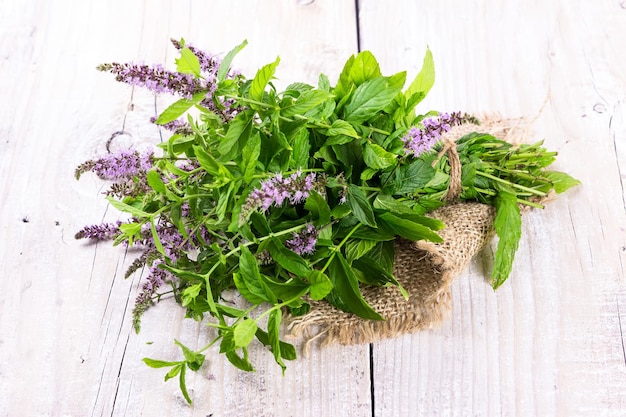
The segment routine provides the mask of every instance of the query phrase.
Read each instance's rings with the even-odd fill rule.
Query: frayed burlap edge
[[[396,240],[396,258],[394,274],[400,283],[409,292],[409,300],[404,299],[397,287],[361,286],[364,299],[386,320],[380,321],[363,319],[353,314],[344,312],[323,301],[311,301],[311,311],[305,315],[297,317],[286,316],[289,336],[305,338],[304,351],[314,341],[323,344],[352,344],[367,343],[438,326],[449,314],[451,304],[450,285],[468,266],[472,259],[493,237],[493,219],[496,211],[490,206],[477,203],[452,203],[430,213],[429,216],[442,220],[446,227],[439,232],[444,241],[438,244],[424,241],[412,242],[401,239]],[[459,138],[473,132],[487,133],[513,144],[525,143],[531,123],[521,119],[503,119],[496,114],[485,114],[480,117],[481,125],[465,124],[455,127],[443,137],[444,143],[453,143]]]

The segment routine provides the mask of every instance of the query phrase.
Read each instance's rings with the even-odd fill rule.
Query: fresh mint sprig
[[[321,73],[317,86],[295,82],[279,92],[272,82],[281,59],[263,66],[251,80],[230,68],[235,56],[248,43],[244,41],[221,60],[181,41],[172,41],[180,53],[174,72],[155,66],[111,63],[98,68],[116,75],[116,80],[181,97],[153,121],[174,131],[169,140],[159,145],[162,153],[143,156],[133,151],[89,161],[77,168],[77,176],[89,170],[114,183],[107,199],[116,208],[130,216],[126,222],[86,227],[76,237],[113,240],[117,244],[143,246],[144,252],[131,267],[134,272],[143,265],[151,267],[133,311],[137,332],[142,312],[168,293],[195,319],[212,316],[206,323],[217,331],[214,340],[196,352],[176,341],[185,359],[180,361],[143,360],[152,368],[170,367],[165,380],[178,376],[183,396],[191,403],[185,382],[186,369],[197,371],[203,365],[206,350],[219,343],[219,349],[236,368],[254,371],[247,352],[254,340],[269,347],[278,365],[285,371],[285,361],[296,359],[295,348],[279,338],[284,311],[296,316],[310,311],[309,300],[322,300],[365,319],[385,320],[362,296],[361,285],[396,286],[404,297],[409,297],[394,275],[395,238],[442,242],[437,232],[445,225],[424,214],[447,203],[452,181],[461,181],[460,199],[484,202],[496,206],[495,228],[499,238],[492,285],[497,288],[509,275],[521,233],[519,204],[541,206],[536,200],[553,189],[561,193],[578,182],[565,174],[545,170],[555,157],[538,144],[515,147],[488,135],[470,134],[456,143],[462,176],[455,179],[447,155],[439,155],[441,137],[455,125],[476,121],[470,116],[433,112],[417,115],[415,109],[432,87],[435,77],[432,53],[427,51],[421,71],[405,90],[406,72],[384,77],[374,56],[366,50],[348,59],[335,86]],[[236,289],[247,302],[247,308],[236,307],[222,298],[224,291]],[[197,109],[197,118],[186,112]]]

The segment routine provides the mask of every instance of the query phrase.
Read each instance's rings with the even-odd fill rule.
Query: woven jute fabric
[[[362,285],[361,290],[365,299],[385,320],[380,321],[363,319],[353,314],[344,312],[323,301],[311,301],[311,310],[306,315],[288,318],[290,334],[303,337],[309,342],[318,339],[324,344],[336,343],[345,344],[367,343],[436,326],[449,314],[451,304],[450,285],[468,266],[472,259],[494,236],[493,223],[495,211],[492,206],[477,203],[455,202],[460,191],[452,186],[446,199],[450,204],[427,214],[444,222],[445,228],[438,232],[443,239],[442,243],[396,239],[394,275],[410,295],[407,301],[397,287],[379,287]],[[512,143],[519,143],[527,131],[521,128],[518,120],[503,120],[492,116],[483,118],[480,126],[466,124],[456,127],[444,137],[444,151],[451,162],[453,177],[456,170],[453,164],[458,163],[454,141],[467,134],[476,131],[489,134]]]
[[[440,219],[447,226],[438,233],[445,241],[437,244],[423,241],[413,242],[397,238],[395,245],[396,250],[394,275],[410,295],[407,301],[396,287],[361,286],[364,299],[386,320],[367,320],[342,311],[323,301],[313,301],[309,313],[301,317],[291,318],[289,327],[293,334],[303,335],[308,339],[320,337],[324,343],[352,344],[369,342],[432,327],[440,323],[448,313],[451,301],[450,286],[456,277],[467,268],[472,258],[493,236],[492,224],[495,212],[492,206],[475,203],[459,203],[446,206],[430,213],[431,217]]]

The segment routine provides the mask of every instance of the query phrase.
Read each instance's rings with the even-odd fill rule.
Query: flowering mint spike
[[[315,227],[311,224],[307,224],[305,228],[301,231],[293,234],[293,238],[286,241],[285,244],[286,247],[299,255],[312,254],[314,253],[317,240],[318,232]]]
[[[412,127],[402,139],[407,154],[416,157],[431,149],[441,138],[442,135],[450,130],[455,125],[461,124],[462,119],[459,111],[451,114],[445,113],[440,114],[438,118],[428,118],[423,121],[423,128]]]
[[[240,221],[244,221],[252,211],[259,209],[266,211],[272,206],[281,206],[288,201],[291,205],[295,205],[303,203],[313,190],[323,193],[324,186],[323,182],[318,179],[316,173],[311,173],[304,175],[300,170],[288,176],[284,177],[280,173],[269,179],[261,182],[260,188],[254,189],[248,196],[241,212]]]

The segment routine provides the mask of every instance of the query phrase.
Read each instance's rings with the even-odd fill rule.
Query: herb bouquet
[[[579,182],[564,173],[546,170],[557,154],[545,150],[540,143],[516,146],[486,133],[468,133],[481,130],[478,119],[465,114],[431,112],[416,116],[415,109],[434,84],[434,66],[430,50],[425,55],[423,68],[406,89],[406,72],[384,77],[374,56],[368,51],[349,58],[335,86],[321,73],[317,87],[295,82],[279,93],[271,82],[280,59],[261,68],[251,80],[230,69],[233,58],[247,43],[242,43],[221,60],[183,42],[172,41],[180,53],[174,72],[158,66],[110,63],[98,68],[114,74],[118,81],[182,97],[152,121],[174,132],[167,142],[146,153],[131,149],[85,162],[77,168],[76,177],[90,170],[111,183],[106,197],[112,206],[129,215],[126,221],[89,226],[77,233],[77,238],[110,239],[116,244],[140,246],[144,251],[132,264],[126,276],[144,268],[148,270],[133,312],[135,329],[139,331],[141,314],[168,293],[197,321],[210,314],[207,325],[216,328],[216,338],[196,352],[177,341],[185,357],[175,363],[145,358],[147,366],[170,368],[165,380],[178,376],[185,399],[191,402],[185,386],[185,371],[197,371],[205,360],[204,352],[216,342],[231,363],[242,370],[253,371],[247,352],[253,340],[268,346],[280,367],[296,356],[294,347],[279,338],[283,315],[311,317],[320,305],[331,306],[323,314],[347,314],[367,323],[388,319],[363,294],[376,293],[407,300],[421,297],[397,278],[398,262],[420,266],[419,252],[411,253],[412,242],[445,245],[446,227],[461,218],[472,221],[473,210],[438,216],[450,207],[465,207],[459,201],[478,202],[489,211],[487,230],[493,226],[499,238],[492,277],[494,289],[508,278],[521,233],[520,206],[541,207],[540,200],[553,190],[560,193]],[[225,300],[224,292],[236,289],[247,302],[245,308]]]

